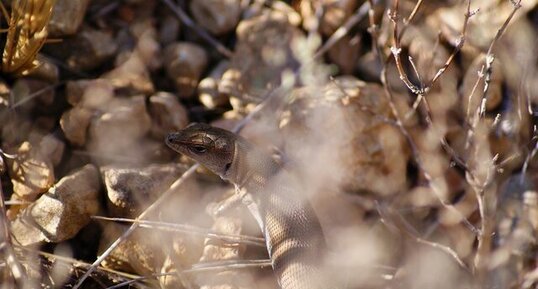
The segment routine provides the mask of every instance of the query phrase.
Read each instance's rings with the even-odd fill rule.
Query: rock
[[[167,46],[164,50],[163,58],[168,78],[170,78],[176,86],[178,95],[182,98],[187,98],[193,95],[198,85],[198,81],[205,70],[208,63],[208,58],[207,54],[203,48],[195,44],[186,42],[176,42]]]
[[[323,5],[324,9],[324,13],[320,25],[320,29],[323,35],[328,36],[332,35],[339,27],[343,26],[346,21],[354,12],[359,4],[357,0],[322,0]]]
[[[39,144],[39,150],[41,155],[47,156],[54,166],[58,165],[62,159],[63,153],[65,149],[65,144],[61,140],[50,134],[46,134],[41,140]]]
[[[282,132],[280,139],[284,144],[283,150],[296,158],[299,163],[307,164],[300,168],[310,181],[308,186],[312,186],[311,192],[326,187],[338,187],[350,192],[367,191],[383,196],[391,195],[400,191],[407,185],[407,163],[409,156],[402,136],[396,128],[382,121],[379,116],[389,117],[390,111],[386,99],[379,96],[384,93],[383,88],[376,84],[368,84],[348,76],[340,77],[320,88],[310,87],[301,88],[292,92],[291,101],[281,116],[279,126]],[[264,131],[263,137],[271,139],[270,143],[279,144],[279,133],[275,134],[271,131]],[[320,144],[308,150],[303,143],[315,143]],[[320,167],[330,168],[320,174]],[[260,131],[262,128],[245,128]]]
[[[12,88],[12,97],[13,103],[10,105],[15,106],[20,108],[18,109],[28,110],[32,109],[37,104],[45,105],[46,106],[50,106],[54,100],[55,95],[55,91],[53,86],[47,82],[41,80],[26,78],[19,78],[15,83]]]
[[[359,38],[357,36],[353,37],[345,36],[337,42],[330,48],[328,52],[328,56],[332,62],[338,66],[341,74],[352,74],[354,71],[358,61],[359,55],[361,51],[360,42]]]
[[[159,41],[163,47],[168,45],[177,40],[179,36],[180,30],[180,23],[178,19],[174,15],[168,14],[161,19],[159,31]]]
[[[152,124],[152,135],[159,140],[163,140],[168,133],[179,130],[187,126],[189,122],[188,117],[188,113],[184,106],[179,103],[177,99],[173,94],[166,92],[159,92],[149,98],[149,110],[153,121]]]
[[[157,239],[163,236],[160,234],[149,234],[145,229],[139,229],[132,234],[106,257],[102,264],[105,267],[126,272],[135,272],[141,275],[145,275],[152,274],[159,271],[163,263],[164,256],[162,250],[157,246],[162,245],[162,240]],[[108,222],[105,226],[101,241],[99,244],[99,254],[106,250],[110,243],[120,237],[129,226],[112,222]]]
[[[50,37],[63,37],[75,34],[78,30],[84,18],[90,0],[57,0],[54,6],[51,18],[47,29]]]
[[[48,58],[44,57],[40,54],[38,54],[37,58],[39,65],[28,73],[29,77],[35,78],[46,81],[50,83],[57,83],[59,80],[59,70],[58,66],[49,60]]]
[[[141,96],[120,99],[115,99],[109,104],[107,108],[103,108],[103,112],[90,123],[89,133],[88,150],[99,160],[104,160],[111,157],[118,157],[118,160],[124,158],[131,161],[144,158],[139,153],[139,147],[137,146],[142,138],[147,134],[151,126],[151,120],[146,110],[145,98]]]
[[[220,35],[227,33],[233,30],[239,21],[241,13],[241,1],[237,0],[199,0],[190,2],[190,9],[196,22],[208,30],[213,34]]]
[[[221,61],[211,72],[208,77],[202,79],[198,85],[199,99],[202,104],[209,109],[214,109],[217,107],[223,106],[228,103],[230,93],[219,93],[219,84],[220,80],[223,76],[224,72],[228,69],[229,65],[229,61]]]
[[[107,190],[108,202],[108,207],[111,215],[115,217],[132,218],[136,217],[148,206],[152,203],[163,193],[167,190],[170,185],[186,171],[187,167],[185,165],[167,164],[162,165],[153,165],[143,168],[126,168],[111,166],[105,167],[100,170]]]
[[[13,236],[16,241],[23,246],[27,246],[33,244],[41,242],[54,242],[56,243],[67,240],[75,236],[79,230],[90,222],[90,217],[98,212],[99,204],[99,199],[98,197],[100,185],[97,169],[92,165],[87,165],[82,168],[64,177],[52,188],[35,202],[23,210],[21,214],[15,219],[11,225]]]
[[[66,38],[61,42],[51,46],[45,49],[47,53],[65,62],[70,69],[83,71],[95,69],[113,57],[117,50],[117,46],[111,34],[99,30],[95,30],[87,27],[84,27],[71,38]]]
[[[146,95],[154,93],[154,86],[144,60],[138,52],[134,51],[135,52],[126,52],[125,54],[118,56],[118,63],[114,69],[104,74],[101,78],[108,80],[116,90],[121,90],[124,95],[133,95],[142,94]]]
[[[157,39],[158,37],[157,32],[154,26],[153,21],[145,20],[134,24],[131,29],[132,33],[137,39],[137,44],[135,48],[136,53],[138,54],[148,69],[148,70],[153,71],[161,67],[162,63],[160,58],[161,50],[159,43]]]
[[[80,106],[92,110],[100,109],[107,106],[114,96],[114,87],[108,80],[100,79],[95,79],[93,80],[80,80],[67,82],[66,89],[66,96],[69,103],[74,106]]]
[[[67,102],[72,106],[76,106],[81,100],[85,90],[91,80],[78,80],[74,81],[67,81],[66,86],[65,92]]]
[[[282,78],[282,72],[286,70],[292,71],[299,65],[292,52],[291,43],[303,34],[296,26],[291,24],[286,14],[280,12],[276,13],[270,11],[264,10],[261,15],[241,21],[236,29],[237,39],[236,49],[231,60],[230,70],[239,75],[239,81],[227,84],[235,86],[228,88],[232,91],[237,92],[237,96],[246,101],[255,102],[259,102],[266,94],[268,87],[278,87]]]
[[[379,78],[382,72],[382,66],[379,62],[379,60],[376,54],[370,51],[362,55],[358,60],[357,65],[357,69],[360,76],[361,74],[361,79],[368,81],[375,81],[379,80]]]
[[[210,273],[203,273],[196,276],[196,281],[200,288],[212,289],[213,288],[221,288],[221,286],[233,288],[253,288],[253,281],[247,272],[233,271],[225,271],[218,274]],[[212,238],[206,238],[202,255],[200,262],[222,261],[226,260],[241,259],[245,249],[245,245],[240,245],[230,246],[230,245]],[[225,234],[240,234],[242,230],[242,220],[237,217],[217,217],[211,229],[217,232]]]
[[[42,155],[40,150],[32,147],[32,146],[29,142],[25,142],[20,145],[16,152],[17,157],[14,159],[7,159],[8,168],[12,183],[14,193],[24,200],[31,201],[35,200],[38,195],[48,190],[54,184],[54,172],[52,163],[49,159],[48,156]]]
[[[92,116],[92,112],[88,109],[80,107],[74,107],[63,114],[60,120],[60,125],[65,135],[69,142],[77,146],[82,146],[86,143],[87,135],[87,130],[91,120]]]

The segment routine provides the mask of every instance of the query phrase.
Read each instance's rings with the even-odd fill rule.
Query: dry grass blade
[[[265,247],[265,242],[263,238],[244,235],[238,235],[224,234],[211,230],[190,225],[154,221],[140,220],[121,218],[112,218],[100,216],[92,216],[93,219],[126,223],[139,223],[139,227],[153,229],[190,234],[199,235],[209,238],[214,238],[233,243],[241,243],[249,245]]]
[[[12,3],[12,7],[6,43],[2,59],[2,72],[18,75],[23,75],[39,65],[36,58],[39,51],[45,43],[47,39],[47,26],[51,16],[55,0],[17,0]]]

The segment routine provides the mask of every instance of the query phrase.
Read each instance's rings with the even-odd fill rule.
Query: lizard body
[[[305,197],[297,191],[300,187],[295,178],[267,154],[256,148],[243,138],[231,132],[204,124],[193,124],[181,131],[169,134],[166,140],[167,145],[176,151],[185,155],[197,161],[224,179],[231,182],[240,190],[245,190],[252,203],[247,205],[259,224],[265,238],[269,256],[272,261],[272,268],[282,289],[327,289],[331,287],[326,285],[322,272],[324,252],[326,252],[326,245],[321,226],[316,215]]]

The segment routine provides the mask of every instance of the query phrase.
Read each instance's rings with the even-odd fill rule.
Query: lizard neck
[[[267,154],[255,148],[251,145],[239,138],[235,143],[234,157],[230,168],[226,174],[225,178],[239,187],[244,188],[253,193],[259,189],[264,187],[270,177],[276,173],[281,167]]]

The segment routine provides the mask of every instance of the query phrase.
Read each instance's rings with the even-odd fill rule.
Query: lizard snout
[[[180,139],[179,133],[169,133],[165,138],[165,142],[168,146],[173,148],[176,146]]]

